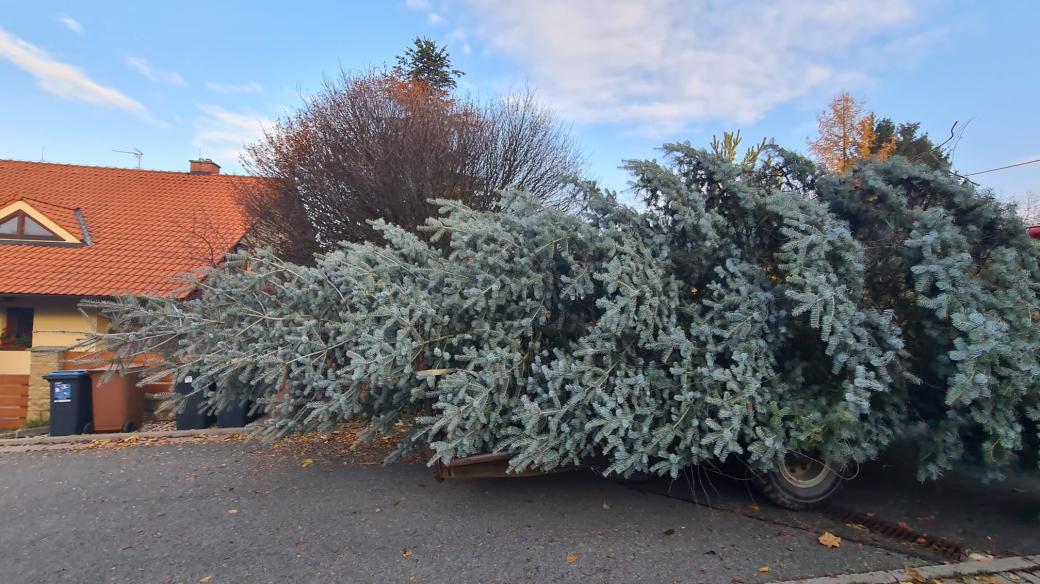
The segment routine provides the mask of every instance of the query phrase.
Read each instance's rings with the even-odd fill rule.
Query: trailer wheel
[[[842,479],[837,470],[817,458],[796,453],[786,455],[784,462],[778,468],[757,477],[758,488],[772,502],[787,509],[800,510],[811,508],[824,502],[836,493],[841,487]]]

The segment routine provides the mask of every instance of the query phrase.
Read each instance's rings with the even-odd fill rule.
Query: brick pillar
[[[28,404],[27,419],[36,419],[49,420],[50,404],[50,384],[42,376],[64,368],[65,352],[65,347],[33,347],[29,351],[31,352],[28,394]]]

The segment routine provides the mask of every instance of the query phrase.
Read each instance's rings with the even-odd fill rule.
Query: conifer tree
[[[674,476],[685,466],[737,456],[756,468],[771,470],[790,452],[812,453],[837,466],[871,459],[911,424],[923,425],[920,476],[926,479],[967,460],[994,478],[1016,454],[1036,453],[1040,412],[1040,326],[1040,266],[1035,245],[1012,209],[948,174],[899,159],[859,161],[845,173],[830,173],[804,158],[769,144],[748,164],[685,144],[669,144],[661,161],[627,162],[646,211],[636,212],[589,183],[579,184],[587,204],[577,213],[549,207],[522,193],[510,193],[496,210],[474,209],[459,201],[439,200],[440,214],[424,223],[424,236],[375,220],[384,243],[345,243],[310,266],[295,266],[261,250],[198,277],[198,299],[126,298],[98,303],[119,331],[102,337],[125,359],[144,352],[163,352],[167,363],[155,376],[191,374],[216,409],[252,399],[271,417],[265,431],[275,434],[330,428],[345,420],[365,419],[376,432],[414,415],[413,433],[400,452],[427,446],[443,461],[485,452],[509,451],[514,472],[602,461],[607,474],[652,472]]]
[[[856,161],[872,157],[881,160],[885,160],[895,153],[898,146],[896,138],[890,133],[880,135],[876,127],[874,114],[866,111],[862,103],[845,90],[831,101],[827,109],[818,115],[818,136],[809,142],[810,149],[820,162],[833,172],[844,173],[851,169]]]
[[[416,37],[413,42],[413,46],[406,49],[404,54],[397,56],[397,63],[394,68],[395,74],[409,81],[422,83],[429,89],[444,93],[451,92],[456,86],[456,80],[465,74],[460,70],[453,68],[451,64],[451,58],[446,47],[437,45],[433,40],[423,37]]]

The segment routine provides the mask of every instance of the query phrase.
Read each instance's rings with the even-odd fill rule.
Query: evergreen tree
[[[936,144],[929,138],[927,133],[920,133],[920,124],[915,122],[896,124],[889,118],[881,118],[874,126],[874,131],[876,135],[876,143],[871,150],[871,154],[879,154],[884,145],[892,144],[890,154],[902,156],[914,163],[925,165],[934,169],[946,169],[950,168],[949,152],[941,146]]]
[[[154,374],[193,375],[216,409],[253,398],[272,417],[266,431],[277,434],[329,428],[344,420],[367,419],[376,432],[417,413],[411,439],[400,451],[427,446],[443,461],[483,452],[509,451],[514,472],[607,460],[606,473],[654,472],[674,476],[688,465],[740,456],[759,469],[772,469],[790,452],[809,452],[837,465],[871,459],[912,423],[924,425],[920,475],[932,478],[960,461],[972,461],[994,478],[1016,453],[1035,452],[1040,414],[1040,329],[1032,319],[1040,309],[1040,268],[1035,247],[1012,209],[944,173],[900,159],[860,161],[846,173],[832,175],[794,153],[767,145],[750,165],[687,144],[670,144],[662,161],[627,162],[647,211],[637,213],[590,184],[579,185],[588,204],[578,213],[551,208],[522,193],[509,194],[497,210],[477,210],[457,201],[439,200],[440,214],[425,223],[427,238],[376,220],[385,244],[349,243],[320,257],[314,267],[296,266],[262,251],[209,271],[196,281],[201,297],[186,301],[124,298],[98,304],[120,332],[103,336],[124,359],[147,351],[167,354],[166,368]]]
[[[438,46],[433,40],[423,37],[416,37],[413,42],[413,46],[406,49],[404,53],[398,56],[394,71],[399,77],[416,82],[420,82],[430,89],[446,93],[456,88],[456,80],[465,74],[461,70],[452,68],[450,56],[445,46]]]

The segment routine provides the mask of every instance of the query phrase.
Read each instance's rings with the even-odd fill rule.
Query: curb
[[[175,438],[232,434],[248,433],[252,428],[211,428],[199,430],[179,430],[114,433],[82,434],[67,436],[41,436],[37,437],[0,439],[0,448],[8,446],[39,445],[62,444],[88,442],[95,440],[118,440],[135,436],[139,438]]]
[[[879,571],[830,577],[823,577],[783,581],[778,584],[895,584],[920,581],[914,578],[922,578],[930,582],[938,579],[993,574],[1016,571],[1027,571],[1040,570],[1040,556],[997,558],[986,561],[971,561],[953,564],[913,567],[913,574],[904,569],[900,570]]]

